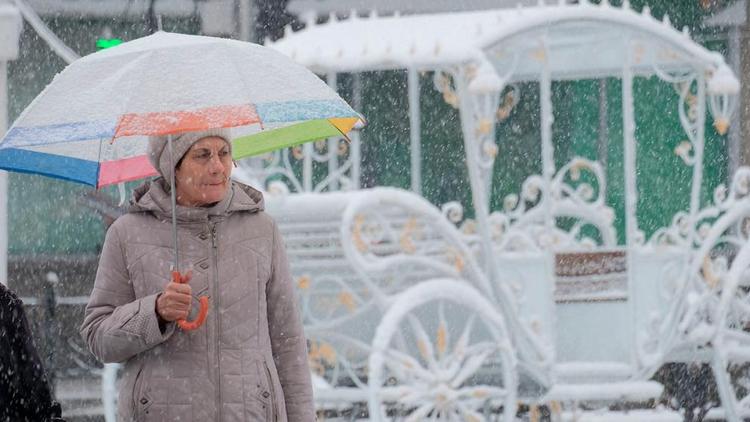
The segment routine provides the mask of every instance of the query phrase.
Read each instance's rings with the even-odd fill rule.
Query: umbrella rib
[[[250,92],[243,76],[242,72],[239,71],[240,68],[234,56],[230,51],[226,51],[225,55],[226,54],[232,64],[232,69],[237,75],[238,79],[242,86],[243,93],[247,94],[248,104],[252,108],[256,114],[258,113],[257,108],[255,103],[251,99],[249,95]],[[230,46],[227,44],[221,44],[224,50],[229,50]],[[260,118],[260,115],[258,114],[258,124],[263,128],[263,123]]]
[[[123,122],[123,116],[127,114],[132,100],[132,96],[128,95],[129,96],[122,101],[122,106],[118,118],[114,133],[111,141],[114,142]],[[130,63],[126,67],[123,71],[127,71],[128,68],[134,67],[140,61],[147,60],[154,52],[148,51],[138,56]],[[129,72],[138,75],[132,79],[131,78],[130,86],[138,86],[142,84],[146,76],[146,72]],[[133,90],[129,88],[128,92],[133,92]]]
[[[99,138],[98,150],[97,159],[96,183],[96,185],[97,190],[100,186],[99,187],[99,182],[101,174],[102,153],[103,147],[102,149],[103,143],[105,141],[103,138]]]

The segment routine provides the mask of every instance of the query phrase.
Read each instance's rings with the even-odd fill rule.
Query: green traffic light
[[[101,38],[96,41],[96,46],[99,50],[109,48],[122,44],[122,40],[118,38],[108,39]]]

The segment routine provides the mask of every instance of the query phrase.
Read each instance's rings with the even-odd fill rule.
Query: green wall
[[[656,229],[669,225],[675,213],[688,209],[692,171],[674,152],[675,147],[687,138],[679,122],[677,94],[672,86],[655,78],[638,77],[634,81],[634,96],[636,119],[638,198],[638,217],[640,228],[648,238]],[[363,174],[365,186],[386,185],[406,188],[410,187],[408,116],[406,89],[406,73],[401,71],[363,73],[363,113],[368,119],[368,125],[363,132]],[[441,94],[434,90],[431,73],[421,77],[421,118],[423,195],[437,205],[456,199],[464,204],[467,216],[473,215],[458,113],[443,101]],[[534,83],[520,84],[522,98],[507,120],[497,125],[498,156],[495,164],[491,204],[494,210],[501,209],[503,198],[510,193],[519,193],[521,185],[527,176],[541,173],[539,86]],[[598,159],[599,130],[599,81],[553,82],[553,107],[554,111],[553,140],[558,168],[575,156]],[[621,85],[620,79],[607,79],[604,98],[607,106],[607,204],[614,209],[619,242],[624,242],[624,193]],[[714,131],[711,115],[706,115],[705,171],[701,198],[704,205],[709,201],[716,186],[727,181],[727,139]],[[659,18],[667,11],[675,27],[689,26],[694,34],[698,30],[702,35],[721,39],[720,34],[700,28],[700,21],[711,12],[701,7],[699,1],[671,2],[652,5],[652,14]],[[725,54],[723,41],[712,41],[707,47]],[[646,1],[631,1],[632,7],[639,11]]]
[[[676,146],[687,139],[678,119],[678,97],[672,86],[655,78],[635,78],[634,86],[637,150],[638,217],[641,228],[648,237],[658,228],[669,225],[675,213],[688,209],[692,171],[674,152]],[[409,126],[404,72],[393,71],[364,74],[363,111],[369,123],[363,134],[363,178],[365,186],[385,185],[406,188],[410,187]],[[432,86],[432,73],[421,77],[421,99],[423,195],[437,205],[456,199],[463,204],[469,216],[473,214],[458,112],[444,102],[441,95]],[[497,140],[499,151],[494,170],[492,197],[492,210],[499,210],[506,195],[519,192],[527,176],[541,173],[539,86],[535,83],[524,83],[520,85],[521,99],[508,119],[497,125]],[[576,156],[598,160],[599,136],[599,81],[553,82],[553,105],[554,113],[553,136],[556,164],[558,168]],[[621,81],[607,78],[605,88],[607,135],[607,204],[614,208],[619,241],[624,242],[624,188]],[[718,135],[712,126],[711,116],[707,114],[704,181],[701,200],[706,204],[715,187],[727,180],[726,137]]]

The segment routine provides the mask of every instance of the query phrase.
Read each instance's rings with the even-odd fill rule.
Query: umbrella
[[[234,40],[162,32],[158,33],[83,57],[66,67],[23,112],[0,142],[0,169],[46,175],[99,187],[138,179],[157,174],[147,159],[145,137],[216,128],[238,127],[246,135],[233,140],[233,157],[237,159],[313,140],[347,134],[361,117],[318,77],[282,54],[263,46]]]
[[[158,32],[151,35],[79,59],[64,69],[23,112],[0,142],[0,169],[44,175],[90,185],[96,188],[156,175],[147,157],[147,136],[167,135],[171,145],[171,134],[217,128],[237,128],[243,135],[232,140],[233,158],[237,159],[324,138],[346,135],[362,118],[318,77],[279,52],[255,44],[219,38]],[[179,272],[179,256],[177,244],[174,189],[172,189],[173,215],[173,237],[175,256],[173,279],[178,282],[185,281]],[[183,321],[183,329],[196,327]],[[206,308],[202,305],[200,316],[205,317]]]

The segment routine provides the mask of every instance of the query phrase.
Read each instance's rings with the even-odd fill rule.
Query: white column
[[[622,85],[623,117],[624,167],[625,196],[626,243],[629,249],[635,245],[635,238],[638,230],[637,219],[637,205],[636,160],[635,123],[633,96],[633,75],[630,63],[630,44],[628,44],[628,57],[623,68]]]
[[[253,41],[254,33],[253,22],[254,24],[254,12],[251,0],[239,0],[238,15],[239,13],[239,39],[243,41]]]
[[[4,136],[8,125],[8,101],[7,78],[7,61],[16,59],[18,55],[18,46],[22,25],[21,13],[10,1],[0,0],[0,136]],[[7,284],[8,270],[7,262],[8,252],[8,213],[7,209],[8,183],[7,173],[0,170],[0,283]]]
[[[609,134],[608,121],[607,85],[607,78],[601,78],[598,85],[599,115],[599,129],[597,149],[597,158],[603,169],[607,169],[608,161]],[[602,195],[606,195],[606,192],[602,191]]]
[[[327,140],[328,146],[328,177],[330,177],[338,171],[338,144],[340,140],[338,136]],[[330,72],[327,76],[327,83],[334,91],[338,92],[337,85],[337,72]],[[329,191],[337,191],[339,187],[337,177],[330,180]]]
[[[420,93],[419,77],[416,68],[410,68],[407,70],[408,76],[408,99],[410,130],[410,150],[411,172],[411,190],[416,193],[421,195],[421,178],[421,129],[420,98],[419,91]]]
[[[353,186],[351,187],[354,189],[359,189],[361,185],[361,153],[360,144],[361,138],[359,129],[352,132],[350,136],[351,140],[351,159],[352,163],[351,178]],[[362,88],[361,73],[353,73],[352,101],[352,105],[356,112],[361,112],[362,108]]]
[[[8,177],[7,172],[0,170],[0,283],[7,285],[8,269],[8,214],[7,210],[8,202]],[[2,60],[0,63],[0,134],[5,134],[7,127],[8,101],[7,88],[7,61]]]
[[[729,120],[732,124],[730,126],[728,136],[728,173],[730,177],[734,174],[737,168],[741,165],[742,157],[742,126],[740,121],[741,115],[740,111],[744,104],[749,99],[743,99],[741,95],[738,95],[738,106],[733,110]],[[741,75],[741,62],[740,58],[741,44],[741,32],[737,26],[732,26],[729,32],[728,40],[729,44],[728,53],[728,60],[731,68],[735,75]]]
[[[738,166],[745,166],[750,165],[750,142],[746,142],[750,137],[750,45],[747,41],[750,34],[750,1],[745,1],[745,20],[739,28],[738,43],[740,47],[738,55],[738,65],[739,71],[734,73],[740,78],[740,92],[737,99],[738,103],[738,131],[740,132],[739,139],[745,141],[739,143],[739,148],[740,152]]]
[[[625,192],[624,197],[626,236],[626,244],[627,248],[626,259],[627,277],[629,297],[637,299],[637,284],[634,279],[634,263],[633,252],[637,245],[638,224],[637,219],[637,207],[638,199],[636,169],[637,165],[637,145],[635,137],[635,117],[633,93],[633,82],[634,76],[631,66],[633,45],[628,41],[626,45],[626,57],[623,69],[622,82],[624,173]],[[631,322],[622,334],[631,339],[632,345],[629,351],[631,365],[637,365],[639,355],[633,323]],[[638,308],[634,300],[627,300],[627,313],[634,316]]]
[[[695,239],[696,231],[695,227],[697,215],[700,210],[700,199],[703,171],[703,160],[705,137],[706,101],[706,83],[704,74],[699,71],[696,79],[697,87],[697,115],[695,124],[696,130],[693,145],[693,173],[691,190],[690,209],[691,220],[690,231],[691,238]]]
[[[467,167],[472,194],[472,200],[475,210],[475,217],[479,228],[480,246],[483,259],[483,266],[492,283],[500,283],[493,257],[493,244],[489,229],[489,201],[485,194],[486,190],[483,181],[478,156],[479,152],[476,129],[477,127],[471,94],[468,89],[468,82],[464,71],[459,70],[453,76],[456,87],[456,92],[459,98],[459,113],[465,149]]]
[[[303,188],[304,192],[312,192],[313,188],[313,155],[314,151],[313,144],[314,143],[308,142],[302,145],[303,153]]]
[[[548,53],[545,42],[545,56],[540,79],[541,134],[542,175],[544,180],[545,192],[542,198],[545,221],[545,225],[550,229],[555,226],[555,220],[552,214],[552,210],[554,198],[551,191],[552,180],[555,175],[554,148],[552,141],[552,126],[554,118],[552,109],[551,92],[551,76],[548,62],[546,56]]]

